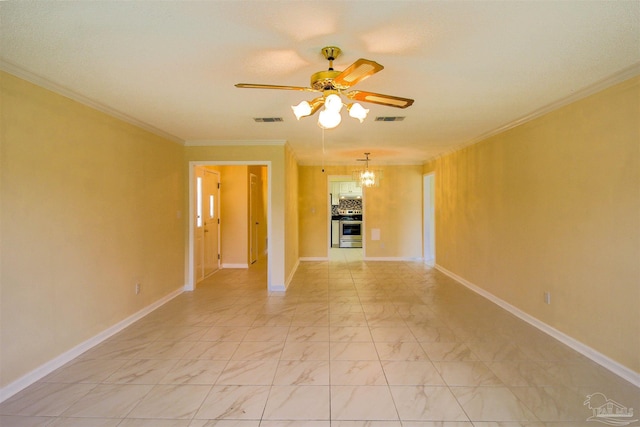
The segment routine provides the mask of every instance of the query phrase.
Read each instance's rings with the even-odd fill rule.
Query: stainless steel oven
[[[344,248],[362,248],[362,220],[350,220],[341,220],[340,223],[339,247]]]

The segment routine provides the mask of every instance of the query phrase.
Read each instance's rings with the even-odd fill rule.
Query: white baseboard
[[[492,302],[543,332],[597,363],[622,378],[640,388],[640,374],[630,369],[592,348],[564,333],[532,316],[461,277],[441,266],[436,263],[435,268],[458,282],[469,289]]]
[[[249,268],[249,264],[242,264],[226,263],[222,263],[221,267],[225,269],[247,269]]]
[[[397,261],[405,262],[422,261],[422,258],[406,257],[363,257],[364,262],[365,261],[394,261],[399,262]]]
[[[286,291],[286,290],[291,282],[300,264],[300,259],[298,259],[295,264],[281,289],[279,288],[273,287],[269,290],[276,291],[280,291],[278,292]]]
[[[25,375],[0,389],[0,403],[7,399],[79,356],[83,353],[99,344],[132,324],[184,292],[184,288],[181,287],[155,302],[114,325],[100,333],[47,362]]]

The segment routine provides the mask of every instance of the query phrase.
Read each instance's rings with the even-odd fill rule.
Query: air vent
[[[375,121],[383,121],[387,122],[398,121],[403,121],[405,118],[405,116],[391,116],[383,117],[385,116],[375,117]]]
[[[283,122],[283,118],[279,117],[267,117],[263,118],[254,118],[254,120],[255,122],[264,123]]]

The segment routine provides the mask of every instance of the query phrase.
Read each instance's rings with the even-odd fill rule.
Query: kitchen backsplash
[[[338,210],[341,209],[351,209],[351,210],[355,209],[362,210],[362,199],[342,199],[339,201],[339,205],[332,205],[332,215],[339,215]]]

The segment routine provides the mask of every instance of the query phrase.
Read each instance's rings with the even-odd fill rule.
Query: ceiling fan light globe
[[[325,109],[331,111],[338,113],[339,113],[343,105],[342,101],[339,95],[333,94],[331,94],[326,97],[325,102]]]
[[[361,104],[357,103],[356,103],[348,105],[349,116],[357,119],[362,123],[367,116],[369,110],[364,108]]]
[[[307,101],[303,101],[298,104],[299,105],[293,106],[291,107],[295,116],[299,121],[301,117],[304,117],[310,115],[312,111],[311,105]]]
[[[318,124],[321,128],[326,129],[332,129],[336,127],[340,124],[341,120],[341,115],[337,112],[324,109],[320,112],[318,119]]]

